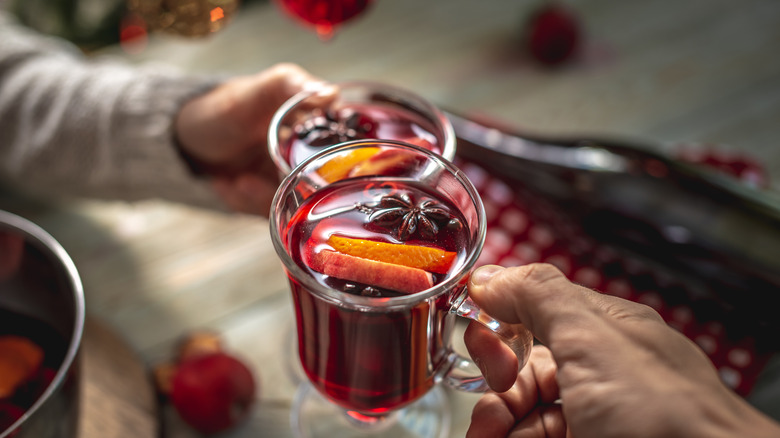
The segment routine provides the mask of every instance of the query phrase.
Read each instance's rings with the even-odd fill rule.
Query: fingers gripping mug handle
[[[533,335],[521,324],[510,324],[496,320],[487,314],[464,292],[456,299],[451,308],[451,312],[459,316],[479,322],[498,335],[501,340],[514,352],[518,359],[520,369],[524,367],[528,361],[533,343]],[[446,383],[453,388],[469,392],[483,392],[489,389],[484,377],[478,372],[478,368],[472,359],[453,353],[452,365],[445,377]]]

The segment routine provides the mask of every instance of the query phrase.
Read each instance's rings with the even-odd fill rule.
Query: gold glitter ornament
[[[128,9],[130,13],[138,15],[145,23],[149,31],[158,31],[188,37],[201,37],[209,35],[225,27],[238,10],[240,0],[128,0]]]

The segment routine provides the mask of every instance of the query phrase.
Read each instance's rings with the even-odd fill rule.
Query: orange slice
[[[349,175],[353,168],[378,153],[381,149],[377,147],[367,147],[355,149],[346,154],[336,156],[324,163],[316,172],[329,183],[331,183],[345,178]]]
[[[437,248],[406,244],[397,244],[344,237],[336,235],[331,235],[327,242],[332,248],[341,253],[372,260],[412,267],[439,274],[446,274],[451,267],[456,257],[456,253]]]
[[[387,176],[397,176],[407,173],[407,170],[413,166],[420,156],[405,150],[400,150],[388,149],[374,155],[366,160],[356,163],[347,175],[351,177],[362,176],[372,176],[376,175]]]
[[[366,259],[345,254],[330,250],[323,250],[317,253],[308,253],[306,263],[313,269],[329,276],[392,290],[403,293],[416,293],[427,289],[433,286],[432,274],[421,269]]]

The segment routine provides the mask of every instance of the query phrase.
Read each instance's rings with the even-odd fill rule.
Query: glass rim
[[[290,111],[294,107],[305,99],[321,92],[327,87],[345,88],[358,87],[364,87],[388,91],[399,94],[414,100],[421,105],[434,116],[433,121],[437,128],[441,128],[444,138],[440,155],[448,160],[454,159],[456,146],[456,136],[452,123],[443,111],[423,97],[410,90],[386,83],[366,80],[350,80],[346,81],[327,82],[324,86],[300,91],[289,98],[275,111],[269,124],[267,140],[268,153],[279,171],[286,175],[292,171],[292,166],[278,152],[281,146],[276,132],[283,119]],[[370,140],[374,139],[359,139],[351,141]],[[333,146],[329,146],[322,149],[327,149]]]
[[[432,151],[416,145],[394,140],[363,139],[341,143],[327,148],[307,158],[285,177],[274,196],[269,217],[269,225],[272,243],[287,272],[291,276],[308,290],[318,296],[335,301],[346,307],[364,311],[371,310],[376,311],[409,306],[438,295],[457,286],[466,274],[471,272],[483,249],[486,233],[486,222],[484,206],[478,191],[462,170]],[[380,145],[413,149],[427,156],[441,166],[455,178],[467,192],[475,207],[477,218],[477,224],[474,241],[457,273],[428,289],[411,294],[382,298],[361,296],[339,291],[328,287],[318,282],[295,262],[282,241],[277,207],[290,191],[294,180],[312,163],[326,155],[365,146],[377,146]]]

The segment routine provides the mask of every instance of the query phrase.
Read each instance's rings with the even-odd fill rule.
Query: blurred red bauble
[[[304,25],[313,27],[321,39],[327,39],[331,37],[337,27],[363,13],[366,8],[371,4],[372,0],[277,0],[277,2],[284,11]]]
[[[214,352],[185,359],[178,364],[173,374],[170,391],[171,402],[183,420],[202,433],[211,434],[229,429],[248,416],[255,399],[256,385],[252,373],[240,360],[223,352]]]
[[[581,31],[577,19],[571,9],[558,3],[547,3],[532,15],[528,23],[527,43],[529,51],[534,58],[545,65],[557,65],[569,59],[576,51],[579,45],[581,37]]]

